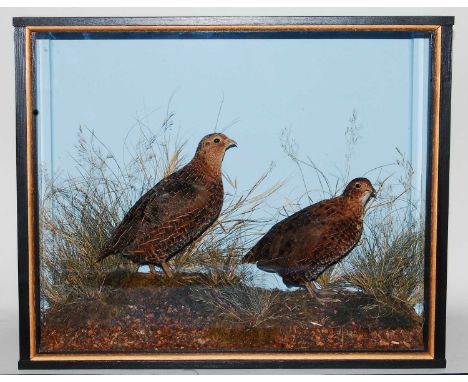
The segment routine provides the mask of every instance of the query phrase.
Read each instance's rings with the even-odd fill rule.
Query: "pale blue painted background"
[[[411,159],[415,170],[416,200],[424,193],[427,113],[428,39],[311,39],[289,40],[279,39],[81,40],[39,40],[37,47],[39,62],[39,93],[40,159],[51,173],[66,169],[72,172],[74,164],[70,159],[78,127],[84,125],[93,130],[118,156],[122,151],[122,142],[135,119],[157,110],[143,121],[156,129],[164,118],[169,98],[175,92],[171,105],[175,114],[175,126],[180,128],[182,138],[187,138],[186,157],[191,157],[200,138],[213,131],[221,99],[225,97],[218,130],[236,118],[239,122],[227,130],[227,134],[238,142],[239,148],[227,153],[223,166],[226,173],[236,178],[241,189],[248,188],[268,166],[271,161],[277,163],[269,182],[288,178],[288,183],[271,202],[277,206],[301,194],[303,189],[297,169],[282,152],[279,139],[282,129],[289,128],[298,143],[300,156],[310,156],[323,171],[334,173],[344,169],[345,131],[351,112],[356,108],[361,126],[360,139],[352,162],[351,177],[360,176],[372,168],[396,161],[396,146]],[[316,177],[309,176],[310,188],[317,188]],[[368,177],[374,181],[372,172]]]

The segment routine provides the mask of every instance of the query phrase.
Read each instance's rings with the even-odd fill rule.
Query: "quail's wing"
[[[123,219],[115,229],[105,245],[98,255],[98,261],[112,254],[124,251],[127,246],[131,244],[140,227],[141,222],[143,221],[145,209],[154,196],[155,192],[154,187],[144,194],[131,208],[125,215]]]
[[[322,225],[324,218],[321,213],[320,203],[299,211],[274,225],[250,251],[245,257],[244,262],[255,262],[260,261],[264,262],[276,260],[283,256],[285,250],[290,249],[298,244],[299,239],[305,235],[308,236],[308,242],[312,244],[319,239],[323,230]],[[304,226],[309,226],[314,224],[314,231],[304,230]]]
[[[324,203],[317,208],[313,208],[309,216],[309,220],[302,221],[299,225],[292,226],[282,238],[275,253],[277,257],[272,261],[279,274],[288,275],[293,278],[295,274],[308,279],[315,279],[326,269],[340,260],[349,253],[358,241],[362,231],[362,226],[356,217],[344,212],[341,203]]]
[[[342,259],[352,250],[359,240],[362,232],[362,225],[355,217],[344,214],[330,221],[326,228],[313,246],[309,247],[304,246],[296,251],[293,255],[290,264],[289,272],[306,274],[308,279],[314,279],[329,267]]]
[[[205,201],[207,192],[205,189],[195,186],[192,175],[184,169],[182,169],[165,178],[156,185],[140,198],[124,217],[122,221],[114,231],[106,246],[101,252],[99,259],[115,253],[125,253],[132,249],[136,248],[147,240],[147,237],[151,232],[159,227],[163,230],[168,231],[169,222],[176,221],[182,216],[188,215],[195,209]]]
[[[216,219],[220,212],[222,204],[222,189],[218,189],[212,185],[208,186],[184,177],[178,177],[167,183],[145,208],[144,215],[133,243],[129,250],[132,255],[154,260],[160,260],[177,252],[201,235]]]

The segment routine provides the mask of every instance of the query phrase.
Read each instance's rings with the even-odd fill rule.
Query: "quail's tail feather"
[[[243,257],[241,262],[244,263],[254,263],[257,261],[256,257],[256,253],[252,250],[251,250]]]
[[[104,259],[105,258],[112,254],[110,251],[103,249],[97,256],[95,262],[97,263]]]

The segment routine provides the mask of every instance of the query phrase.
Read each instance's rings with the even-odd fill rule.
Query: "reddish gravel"
[[[341,295],[339,300],[322,306],[316,305],[304,291],[282,292],[275,301],[277,305],[265,322],[257,325],[229,321],[198,298],[201,286],[188,285],[170,286],[140,286],[119,288],[109,287],[100,301],[84,301],[46,312],[43,317],[40,333],[40,352],[142,351],[146,352],[169,351],[295,351],[354,350],[367,351],[371,350],[412,351],[424,349],[421,324],[407,325],[393,319],[375,317],[362,307],[366,300],[363,296],[350,292],[346,295]]]

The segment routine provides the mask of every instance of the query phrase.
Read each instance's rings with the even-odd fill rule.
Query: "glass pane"
[[[35,40],[41,211],[41,352],[85,351],[236,351],[419,350],[423,349],[425,192],[427,171],[428,94],[430,58],[428,37],[420,34],[274,33],[103,33],[39,33]],[[172,278],[162,270],[161,259],[153,260],[147,247],[130,261],[125,256],[151,238],[151,231],[163,225],[160,210],[185,213],[187,190],[177,200],[146,206],[146,213],[128,223],[134,233],[127,246],[96,263],[124,217],[135,203],[162,179],[189,163],[203,137],[216,131],[236,141],[239,148],[227,151],[222,164],[224,199],[222,213],[207,225],[188,219],[190,239],[165,251]],[[366,177],[378,195],[363,205],[363,227],[360,235],[361,212],[334,220],[343,211],[322,214],[313,204],[341,196],[352,179]],[[277,222],[284,228],[282,236],[272,234],[267,247],[252,264],[241,260]],[[285,219],[308,207],[301,222],[286,230]],[[194,188],[212,193],[208,184]],[[172,237],[171,225],[162,240]],[[211,201],[204,210],[216,208]],[[151,273],[148,264],[157,266]]]

